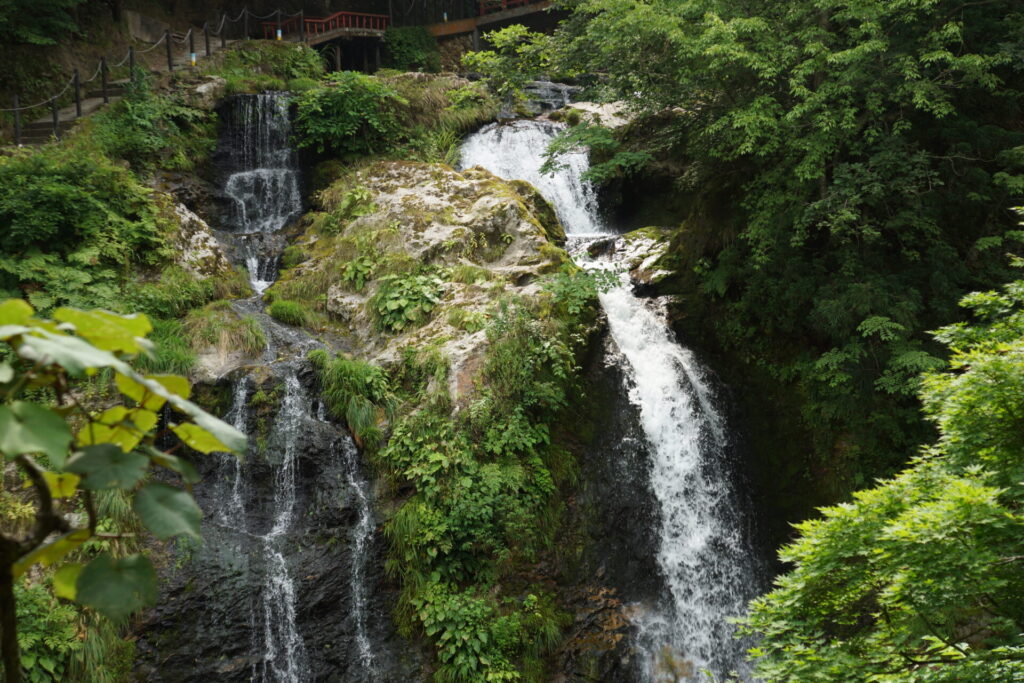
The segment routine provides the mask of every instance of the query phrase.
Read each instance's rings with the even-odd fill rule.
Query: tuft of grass
[[[270,305],[267,310],[270,316],[279,321],[286,324],[296,326],[302,326],[306,324],[309,318],[309,314],[304,305],[296,301],[282,299],[273,301]]]
[[[185,320],[184,330],[193,349],[216,348],[221,354],[226,354],[233,350],[241,350],[249,354],[260,353],[267,345],[266,335],[255,316],[239,316],[231,307],[229,302],[221,300],[213,302],[201,309],[189,313]]]
[[[333,414],[344,419],[358,444],[371,451],[375,451],[383,441],[382,422],[393,419],[397,403],[387,376],[382,369],[369,363],[340,356],[331,356],[323,350],[314,350],[308,356],[316,369],[322,397]]]
[[[189,344],[182,323],[175,319],[152,318],[153,331],[148,339],[154,342],[155,348],[152,354],[140,356],[136,363],[139,369],[146,373],[187,375],[195,365],[196,356]]]

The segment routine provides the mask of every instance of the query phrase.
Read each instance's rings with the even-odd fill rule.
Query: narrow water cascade
[[[256,295],[230,303],[237,315],[255,320],[266,336],[267,346],[253,363],[230,371],[220,384],[229,404],[223,418],[249,437],[249,451],[243,461],[226,454],[217,459],[195,495],[209,515],[200,545],[179,594],[175,623],[194,621],[223,640],[194,655],[194,680],[255,681],[261,683],[299,683],[328,679],[351,683],[397,679],[392,630],[380,591],[380,553],[372,487],[362,470],[361,453],[345,430],[328,418],[324,403],[315,397],[316,381],[305,355],[324,345],[299,328],[276,321],[265,312],[260,294],[274,282],[284,239],[277,233],[302,210],[298,164],[291,148],[287,98],[282,92],[235,96],[225,104],[220,154],[231,230],[224,236],[234,247],[235,260],[248,266]],[[204,601],[192,602],[190,581],[218,587]]]
[[[466,139],[461,148],[461,168],[480,166],[503,178],[524,180],[535,186],[552,205],[567,232],[578,236],[612,234],[599,216],[597,194],[592,184],[582,178],[589,165],[587,152],[575,152],[559,157],[558,162],[562,168],[554,174],[542,174],[543,154],[552,139],[565,129],[564,124],[527,120],[505,123],[490,124]]]
[[[734,482],[735,470],[725,421],[717,405],[705,370],[672,333],[661,302],[635,296],[625,273],[619,285],[599,295],[617,351],[607,360],[620,366],[624,391],[636,408],[649,452],[648,490],[636,494],[654,496],[658,513],[654,536],[658,539],[657,558],[663,581],[662,595],[657,605],[638,605],[633,611],[639,649],[644,653],[640,680],[653,681],[702,678],[704,669],[719,678],[734,672],[746,679],[750,675],[742,656],[746,645],[734,638],[729,618],[740,615],[760,584],[757,558],[747,529],[748,509]],[[587,254],[587,246],[609,234],[598,216],[595,192],[581,177],[589,165],[584,152],[571,155],[553,176],[540,175],[543,151],[559,127],[546,122],[520,121],[510,125],[491,126],[468,138],[463,147],[463,166],[480,165],[502,177],[529,180],[551,201],[569,236],[569,250],[580,264],[589,268],[618,269],[615,252],[594,260]]]
[[[270,237],[301,213],[302,201],[297,157],[290,140],[289,98],[287,93],[266,92],[261,94],[235,96],[226,121],[229,135],[224,145],[230,171],[224,185],[224,192],[232,202],[230,218],[254,291],[261,295],[276,278],[280,245]]]

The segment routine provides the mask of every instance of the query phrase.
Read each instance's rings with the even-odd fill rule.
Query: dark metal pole
[[[279,40],[283,38],[281,16],[282,12],[279,8],[276,12],[276,28],[277,32],[275,36],[275,40]]]
[[[299,17],[299,30],[300,42],[306,42],[305,25],[304,10],[300,10]]]
[[[73,73],[74,91],[76,110],[76,117],[80,118],[82,115],[81,96],[80,79],[79,70],[76,68]]]
[[[101,78],[101,90],[104,103],[105,104],[109,103],[108,86],[108,72],[106,58],[101,56],[100,66]]]
[[[243,14],[244,18],[243,25],[243,39],[249,39],[249,16],[247,8],[243,8]]]
[[[222,15],[222,20],[220,24],[220,37],[221,49],[226,49],[226,40],[227,22],[226,23],[227,14],[226,13]]]
[[[194,45],[194,31],[191,27],[188,34],[189,40],[189,60],[190,64],[194,65],[195,46]]]
[[[20,105],[18,96],[16,93],[13,97],[14,119],[14,127],[15,145],[21,145],[21,117],[19,109]]]
[[[52,122],[53,134],[56,138],[60,139],[59,120],[59,114],[56,96],[51,101],[51,106]]]
[[[134,83],[136,79],[136,72],[135,53],[134,46],[129,46],[129,59],[130,77],[130,81]]]
[[[205,53],[207,57],[211,56],[211,51],[209,33],[209,22],[207,21],[203,26],[203,30],[205,46]]]
[[[168,70],[169,72],[173,71],[173,66],[172,41],[171,34],[169,29],[165,30],[166,53]]]

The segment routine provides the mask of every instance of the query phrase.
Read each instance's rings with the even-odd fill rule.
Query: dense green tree
[[[77,28],[69,11],[84,0],[0,0],[0,44],[21,43],[40,45],[50,45],[54,44]]]
[[[805,425],[818,436],[820,453],[833,455],[840,439],[852,464],[869,472],[894,465],[922,437],[914,401],[918,374],[940,362],[924,331],[954,319],[956,301],[966,292],[1007,280],[1003,246],[1021,239],[1006,208],[1024,196],[1024,133],[1020,130],[1024,17],[1017,2],[962,3],[951,0],[824,0],[791,2],[702,0],[581,0],[556,45],[564,68],[603,74],[603,87],[630,103],[640,117],[626,136],[634,147],[675,163],[678,189],[690,197],[693,210],[677,237],[690,320],[711,331],[716,344],[748,363],[761,365],[802,399]]]
[[[780,553],[794,568],[777,580],[775,591],[755,601],[746,628],[763,639],[753,651],[761,676],[770,681],[851,680],[892,681],[1003,681],[1024,679],[1024,436],[1024,281],[1016,281],[1000,292],[975,293],[963,300],[978,322],[945,327],[935,335],[953,352],[949,371],[928,374],[922,393],[927,418],[939,429],[939,439],[919,455],[904,472],[874,488],[856,493],[852,502],[822,510],[824,517],[798,525],[800,537]]]

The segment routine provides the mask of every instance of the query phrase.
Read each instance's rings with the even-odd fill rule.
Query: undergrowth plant
[[[399,419],[376,461],[394,486],[414,491],[384,527],[392,548],[385,566],[403,585],[396,617],[404,634],[423,633],[434,646],[438,662],[435,681],[543,680],[542,657],[558,644],[566,620],[544,587],[532,585],[526,593],[514,591],[503,581],[520,562],[532,562],[551,545],[561,509],[556,493],[559,485],[575,480],[575,465],[569,452],[552,444],[551,427],[567,405],[578,371],[574,355],[584,342],[583,330],[593,316],[596,290],[591,281],[589,307],[565,306],[566,295],[557,294],[533,303],[514,298],[497,304],[486,321],[487,349],[472,392],[454,415],[447,391],[447,367],[437,349],[407,349],[394,378],[404,398],[417,407]]]
[[[401,332],[407,328],[420,324],[426,320],[440,301],[443,282],[438,276],[427,273],[420,274],[388,275],[379,278],[380,288],[368,303],[382,331]]]
[[[383,441],[382,425],[384,421],[393,419],[397,403],[386,374],[381,368],[366,362],[338,356],[333,356],[322,350],[314,350],[308,356],[317,371],[322,396],[333,415],[344,419],[357,444],[374,453]]]

